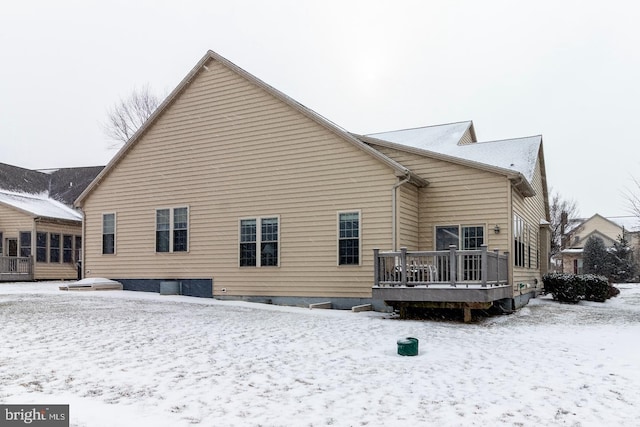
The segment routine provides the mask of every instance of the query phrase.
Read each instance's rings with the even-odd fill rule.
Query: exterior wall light
[[[494,228],[493,229],[495,234],[499,234],[500,233],[500,229],[499,225],[496,224]]]

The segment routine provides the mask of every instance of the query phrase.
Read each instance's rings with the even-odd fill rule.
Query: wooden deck
[[[454,245],[445,251],[408,251],[405,247],[398,251],[383,252],[374,249],[374,284],[372,290],[373,299],[382,300],[395,309],[410,306],[416,306],[428,308],[462,308],[465,312],[465,319],[470,316],[470,309],[487,309],[496,301],[513,297],[513,288],[508,282],[508,255],[497,251],[489,252],[485,244],[478,250],[457,250]]]

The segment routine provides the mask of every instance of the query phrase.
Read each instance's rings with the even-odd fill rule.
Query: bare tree
[[[161,103],[160,98],[153,93],[148,84],[139,89],[135,88],[128,98],[122,99],[111,108],[108,112],[107,119],[103,126],[103,130],[108,137],[115,141],[109,148],[118,148],[128,141],[152,114]]]
[[[553,190],[551,192],[550,216],[551,222],[551,256],[558,254],[564,248],[564,241],[563,241],[568,220],[577,218],[579,213],[576,201],[565,199],[557,192]]]
[[[631,213],[640,221],[640,181],[636,178],[632,178],[635,185],[635,189],[627,191],[627,196],[630,208]]]

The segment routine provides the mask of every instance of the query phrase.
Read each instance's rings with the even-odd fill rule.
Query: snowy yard
[[[382,313],[315,310],[122,291],[60,292],[57,283],[0,284],[0,403],[69,403],[72,426],[329,426],[460,426],[479,425],[567,426],[638,425],[640,405],[634,402],[640,395],[640,285],[621,285],[622,295],[603,304],[583,302],[576,306],[556,303],[547,297],[536,299],[516,314],[486,319],[476,324],[392,319]],[[396,355],[396,340],[409,336],[419,338],[420,354],[414,358]]]

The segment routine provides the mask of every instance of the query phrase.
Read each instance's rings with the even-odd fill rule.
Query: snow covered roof
[[[366,136],[427,150],[434,151],[448,147],[457,145],[460,141],[464,134],[472,125],[471,121],[460,122],[394,131],[366,135]]]
[[[572,248],[568,249],[564,249],[560,252],[567,254],[576,254],[581,253],[583,252],[583,248]]]
[[[0,189],[0,203],[7,205],[14,208],[28,213],[34,216],[66,220],[81,221],[82,217],[81,213],[69,207],[63,203],[59,202],[48,197],[46,193],[36,194],[18,193]]]
[[[59,201],[71,206],[74,201],[99,173],[104,168],[103,166],[87,167],[60,168],[52,169],[31,170],[2,163],[0,163],[0,189],[21,194],[37,194],[48,193],[51,198]]]
[[[511,171],[522,174],[528,181],[532,182],[542,138],[540,135],[528,137],[484,142],[476,142],[465,144],[458,143],[472,122],[460,122],[451,124],[371,134],[365,136],[389,142],[479,163]]]

